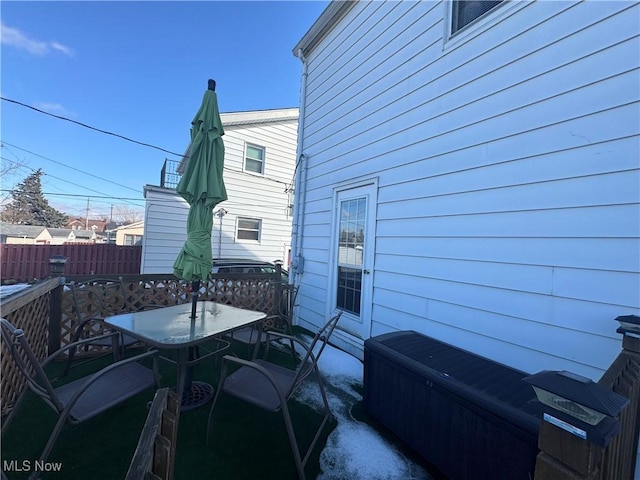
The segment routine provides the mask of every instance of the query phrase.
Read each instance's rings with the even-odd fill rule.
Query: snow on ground
[[[319,368],[324,378],[329,404],[338,424],[329,437],[320,457],[321,473],[317,480],[342,480],[346,478],[357,480],[426,480],[430,478],[423,468],[408,459],[367,424],[357,421],[351,414],[351,407],[363,398],[353,387],[362,387],[363,377],[363,364],[356,358],[328,344],[319,359]],[[296,395],[296,399],[319,410],[322,405],[321,395],[315,382],[306,382],[303,387]]]
[[[0,299],[4,298],[25,288],[29,287],[29,284],[15,284],[11,285],[1,285],[0,288]]]

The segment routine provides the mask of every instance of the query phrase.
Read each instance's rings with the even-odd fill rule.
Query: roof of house
[[[89,239],[93,238],[96,234],[93,230],[71,230],[71,231],[75,237],[76,238],[84,238]]]
[[[93,230],[84,230],[61,228],[50,228],[48,229],[52,236],[59,237],[69,237],[72,232],[75,238],[85,238],[90,239],[94,234]]]
[[[2,222],[0,225],[0,234],[14,237],[18,237],[35,238],[43,232],[47,228],[43,226],[23,225],[11,224]]]
[[[144,227],[144,221],[137,221],[139,222],[134,222],[129,224],[123,225],[118,226],[115,230],[123,230]]]
[[[259,110],[236,112],[220,113],[220,117],[223,127],[229,127],[247,125],[252,125],[299,120],[299,108],[294,108],[288,108],[264,110]],[[186,168],[188,161],[188,155],[191,144],[190,142],[176,170],[177,174],[182,174]]]
[[[333,0],[325,9],[303,37],[296,45],[293,50],[294,55],[299,58],[306,55],[314,49],[317,45],[333,28],[352,7],[356,4],[358,0]]]
[[[59,237],[68,237],[72,229],[64,228],[48,228],[49,231],[52,236]]]
[[[299,110],[296,106],[295,108],[274,109],[268,110],[261,110],[238,112],[221,113],[220,117],[224,128],[238,125],[257,124],[297,120],[299,117]]]
[[[74,226],[78,226],[83,230],[86,224],[90,227],[95,226],[98,231],[104,231],[108,222],[108,219],[88,219],[81,217],[69,217],[66,224],[67,227],[70,228]]]

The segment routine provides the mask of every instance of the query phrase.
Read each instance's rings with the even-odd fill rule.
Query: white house
[[[7,244],[51,244],[52,236],[49,230],[44,226],[18,225],[0,222],[0,243]]]
[[[212,240],[213,258],[248,258],[267,261],[282,260],[288,266],[292,219],[291,201],[294,173],[296,161],[296,146],[298,119],[298,108],[222,113],[221,118],[225,132],[223,139],[225,148],[224,179],[229,200],[216,205]],[[172,273],[174,262],[186,239],[186,224],[189,205],[176,192],[174,188],[168,188],[146,185],[144,191],[146,201],[141,269],[141,273]]]
[[[136,245],[140,245],[144,236],[144,230],[145,228],[144,221],[138,221],[126,225],[122,225],[114,229],[116,245],[132,246]]]
[[[344,312],[336,339],[342,347],[361,357],[365,338],[396,330],[415,330],[526,372],[565,369],[598,380],[622,348],[615,316],[640,313],[640,103],[639,62],[640,9],[637,2],[448,1],[332,2],[294,49],[302,64],[299,152],[292,246],[292,271],[299,289],[296,322],[314,330],[337,309]]]

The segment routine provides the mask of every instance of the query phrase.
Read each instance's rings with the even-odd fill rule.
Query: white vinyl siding
[[[308,64],[302,151],[308,160],[306,199],[303,233],[304,273],[298,298],[300,323],[318,325],[324,315],[327,295],[327,266],[333,185],[352,179],[376,175],[379,181],[377,213],[372,336],[396,329],[414,329],[527,372],[563,368],[598,380],[621,349],[615,316],[640,312],[640,186],[638,174],[640,116],[638,3],[624,2],[522,2],[471,40],[444,49],[444,4],[437,2],[358,2],[306,58]]]
[[[292,220],[289,214],[289,198],[285,190],[292,181],[295,165],[297,130],[297,119],[266,121],[251,123],[251,119],[237,124],[225,124],[228,118],[238,114],[222,114],[224,129],[225,161],[224,178],[228,199],[214,208],[214,214],[220,207],[227,211],[221,220],[214,215],[213,222],[212,243],[213,257],[217,258],[219,250],[223,258],[250,258],[267,261],[281,260],[288,261],[287,253],[291,238]],[[171,189],[150,186],[146,186],[145,234],[143,244],[141,273],[173,273],[173,263],[185,241],[188,204]],[[269,152],[269,159],[262,176],[243,172],[246,142],[256,145],[263,145]],[[238,217],[261,219],[260,242],[236,242],[236,226]],[[282,111],[289,117],[298,113],[296,109]],[[266,114],[277,113],[281,111],[270,111]],[[251,116],[251,111],[241,114]]]

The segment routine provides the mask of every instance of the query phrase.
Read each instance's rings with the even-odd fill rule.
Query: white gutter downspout
[[[302,49],[298,49],[296,55],[302,62],[302,71],[300,101],[297,148],[297,163],[295,181],[294,223],[292,233],[293,238],[292,247],[292,258],[291,263],[292,283],[299,287],[300,281],[300,277],[304,270],[304,259],[302,253],[304,217],[306,193],[307,167],[306,157],[303,153],[303,135],[305,115],[306,90],[307,80],[307,64]]]

